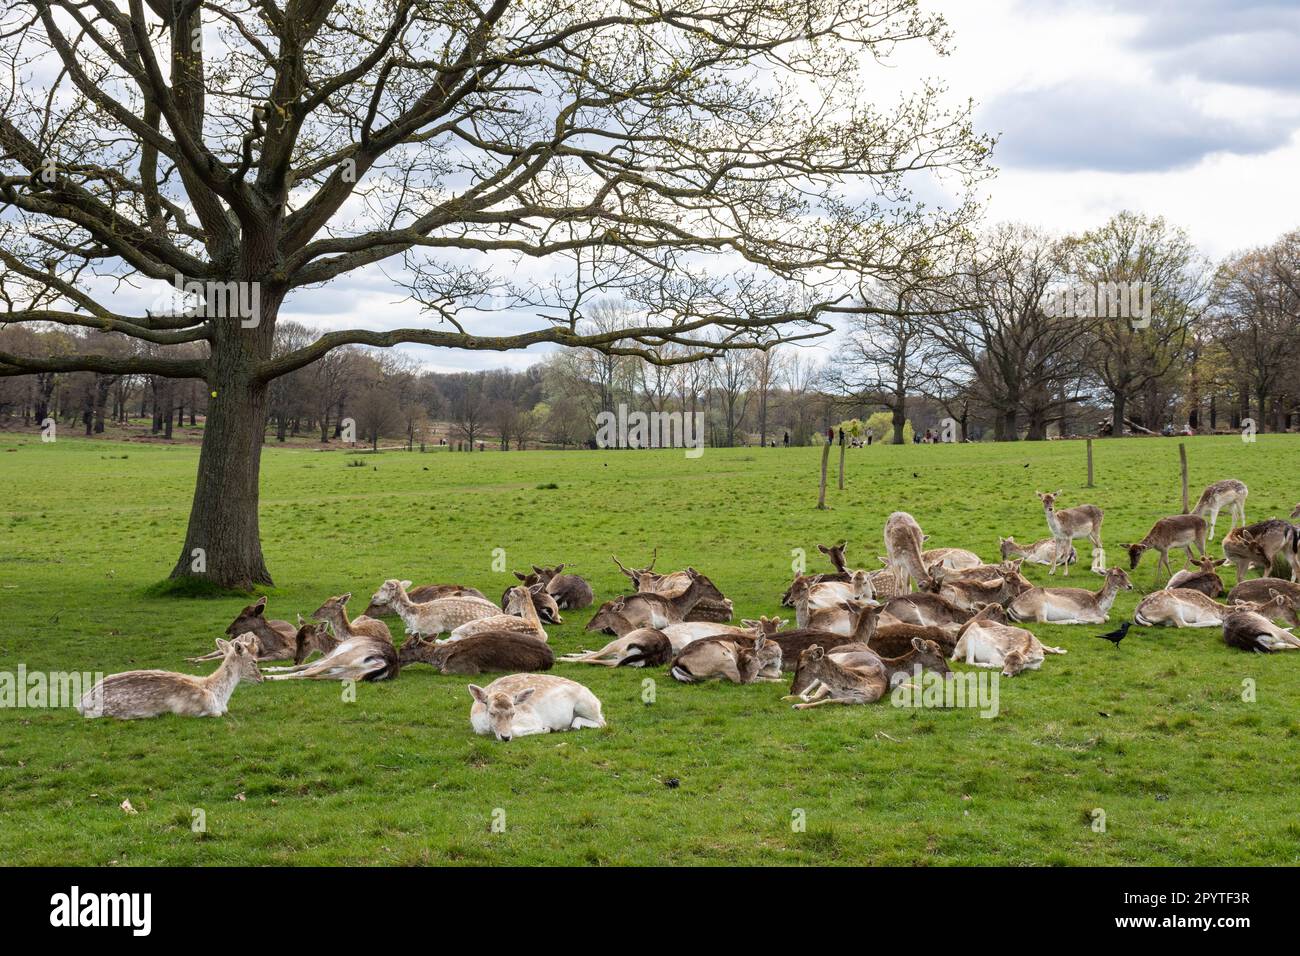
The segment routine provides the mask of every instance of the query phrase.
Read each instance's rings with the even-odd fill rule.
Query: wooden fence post
[[[820,484],[819,501],[817,506],[819,510],[826,510],[826,505],[825,503],[829,456],[832,442],[828,441],[824,444],[821,462]]]
[[[1087,487],[1092,488],[1094,484],[1093,449],[1093,442],[1091,438],[1088,438],[1086,443],[1087,451]]]

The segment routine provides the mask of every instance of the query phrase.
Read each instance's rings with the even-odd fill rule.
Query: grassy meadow
[[[1107,628],[1033,625],[1039,637],[1070,652],[1000,686],[1000,716],[983,720],[975,709],[904,709],[889,704],[791,711],[778,684],[681,686],[664,672],[557,664],[555,672],[584,682],[603,700],[607,729],[522,738],[505,745],[470,733],[466,681],[417,664],[391,683],[359,686],[351,703],[333,681],[241,685],[225,719],[85,720],[69,709],[0,709],[0,863],[89,865],[440,864],[1295,864],[1300,861],[1300,790],[1294,757],[1300,744],[1300,655],[1258,656],[1225,648],[1217,630],[1134,629],[1119,650],[1092,636]],[[881,447],[850,451],[846,490],[829,490],[830,511],[816,511],[818,448],[708,450],[694,461],[677,452],[349,453],[267,448],[262,465],[262,538],[276,586],[268,590],[270,617],[292,619],[349,590],[355,615],[385,577],[470,583],[495,598],[527,564],[569,562],[592,582],[599,603],[625,589],[609,555],[640,565],[659,547],[658,570],[698,566],[734,601],[738,618],[777,613],[795,548],[807,549],[810,570],[826,566],[814,546],[847,537],[849,562],[875,568],[885,515],[899,508],[915,514],[934,546],[963,546],[996,560],[999,534],[1030,542],[1047,534],[1036,490],[1064,489],[1062,507],[1089,501],[1103,507],[1109,563],[1127,562],[1119,544],[1140,538],[1155,518],[1180,511],[1176,439],[1097,441],[1095,488],[1087,490],[1083,443]],[[177,557],[190,500],[197,447],[0,434],[0,670],[197,669],[182,659],[211,649],[245,599],[150,597]],[[1187,439],[1193,498],[1209,481],[1236,476],[1249,484],[1248,520],[1286,514],[1299,498],[1300,436],[1261,436],[1251,445],[1234,438]],[[604,643],[582,630],[592,611],[575,611],[549,633],[557,654]],[[1111,616],[1118,623],[1155,584],[1155,556],[1148,553]],[[1097,588],[1085,541],[1069,583]],[[507,572],[493,571],[495,548],[506,549]],[[1027,565],[1027,576],[1042,584],[1047,568]],[[653,703],[643,702],[645,679],[655,680]]]

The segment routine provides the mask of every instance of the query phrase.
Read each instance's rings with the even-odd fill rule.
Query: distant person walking
[[[784,433],[783,444],[785,445],[783,446],[788,448],[790,444],[790,437],[788,431]]]

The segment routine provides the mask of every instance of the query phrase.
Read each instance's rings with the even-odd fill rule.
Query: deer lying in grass
[[[969,665],[1001,669],[1002,676],[1013,677],[1026,670],[1035,670],[1040,668],[1046,654],[1066,654],[1066,649],[1043,645],[1033,633],[1022,628],[996,623],[984,617],[983,612],[970,621],[963,629],[952,654],[951,660],[962,660]]]
[[[1019,560],[996,566],[983,566],[946,576],[939,581],[938,594],[962,611],[974,613],[985,604],[993,603],[1004,606],[1019,596],[1033,589],[1033,584],[1019,572]]]
[[[797,575],[781,598],[782,606],[794,607],[795,595],[802,589],[813,584],[839,582],[850,582],[853,572],[847,568],[845,556],[847,541],[833,546],[817,545],[817,549],[828,557],[835,570],[830,572]]]
[[[324,621],[313,623],[305,622],[301,615],[297,615],[298,628],[295,638],[294,665],[300,665],[314,652],[326,657],[341,643],[331,630],[329,624]],[[272,672],[282,668],[268,668]]]
[[[919,592],[891,598],[881,606],[878,625],[897,624],[911,624],[921,626],[937,626],[966,623],[974,612],[960,607],[939,593]]]
[[[404,623],[407,634],[425,637],[436,637],[440,634],[451,631],[469,621],[500,615],[500,609],[489,601],[472,598],[445,598],[423,603],[414,602],[406,589],[411,582],[389,579],[384,582],[372,597],[371,604],[393,608]]]
[[[1093,624],[1106,622],[1119,590],[1130,590],[1134,588],[1126,572],[1119,567],[1112,567],[1107,572],[1101,588],[1096,592],[1078,588],[1032,588],[1015,598],[1007,607],[1008,615],[1014,620],[1061,624]]]
[[[597,651],[587,651],[558,658],[565,663],[580,663],[614,667],[650,667],[668,664],[676,654],[673,643],[663,631],[649,628],[640,628],[612,641]]]
[[[870,648],[883,657],[893,657],[907,653],[914,640],[919,639],[934,643],[944,655],[950,655],[959,635],[961,625],[926,626],[904,623],[879,625],[867,643]],[[1000,606],[994,605],[1000,611]]]
[[[452,630],[447,640],[456,641],[481,633],[497,630],[517,631],[542,642],[549,640],[535,605],[535,598],[530,588],[521,585],[513,588],[508,592],[506,612],[468,621]]]
[[[695,683],[717,679],[739,684],[747,684],[762,681],[781,681],[781,646],[760,633],[751,641],[733,637],[712,637],[691,643],[671,662],[670,673],[673,678],[684,683]]]
[[[864,571],[855,571],[848,582],[821,582],[807,585],[796,590],[794,594],[794,605],[796,612],[796,624],[800,627],[812,626],[809,622],[810,615],[826,610],[840,608],[846,601],[859,604],[873,599],[869,575]]]
[[[932,581],[922,558],[922,545],[924,538],[920,526],[910,514],[900,511],[892,513],[887,519],[884,528],[884,541],[888,566],[894,573],[897,594],[907,593],[909,578],[919,590],[930,590]]]
[[[718,623],[724,623],[731,620],[733,613],[733,605],[707,576],[690,567],[668,574],[659,574],[652,571],[657,555],[657,548],[654,558],[646,569],[628,569],[615,557],[611,555],[613,561],[632,583],[638,594],[654,593],[673,601],[684,596],[691,587],[698,583],[700,591],[694,603],[687,612],[685,620]]]
[[[579,575],[562,573],[566,565],[560,564],[553,567],[532,566],[533,572],[544,586],[546,591],[556,602],[560,609],[580,609],[590,606],[594,599],[594,593],[588,582]]]
[[[1173,575],[1166,584],[1166,589],[1183,588],[1199,591],[1212,599],[1216,599],[1224,594],[1225,587],[1223,581],[1215,568],[1226,564],[1226,559],[1216,559],[1204,555],[1193,569],[1183,569]]]
[[[1185,588],[1168,588],[1147,594],[1134,611],[1134,621],[1144,626],[1205,627],[1221,626],[1229,608],[1216,602],[1201,591]]]
[[[475,588],[457,584],[435,584],[411,587],[410,582],[405,582],[408,598],[414,603],[426,603],[447,598],[477,599],[487,603],[491,603],[482,592]],[[377,618],[397,615],[396,608],[389,604],[377,604],[372,601],[364,613],[368,617]]]
[[[258,660],[279,660],[291,658],[294,652],[296,629],[293,624],[287,621],[266,618],[264,613],[268,598],[262,596],[253,604],[246,606],[226,629],[226,637],[232,638],[249,633],[256,635],[257,654]],[[215,654],[210,654],[195,660],[206,660],[224,656],[219,649]]]
[[[692,608],[713,585],[692,568],[687,570],[692,583],[683,593],[671,598],[657,592],[643,592],[615,599],[602,605],[587,626],[588,631],[602,630],[620,636],[640,627],[648,627],[662,630],[672,624],[684,622]]]
[[[1280,519],[1269,519],[1246,527],[1234,529],[1222,541],[1225,558],[1234,564],[1237,583],[1241,583],[1251,568],[1259,568],[1264,576],[1272,576],[1275,559],[1281,557],[1290,567],[1292,581],[1300,580],[1300,532],[1287,521]]]
[[[1028,545],[1020,545],[1011,537],[999,538],[1000,553],[1003,559],[1018,558],[1031,563],[1047,566],[1052,565],[1057,553],[1057,542],[1053,537],[1045,538]],[[1076,563],[1078,559],[1077,549],[1071,544],[1067,553],[1065,562],[1067,565]]]
[[[951,571],[956,571],[981,565],[982,561],[980,557],[971,551],[959,548],[938,548],[924,551],[921,556],[923,566],[933,575],[936,568],[941,568]]]
[[[687,621],[666,626],[662,631],[669,639],[676,653],[695,641],[711,637],[740,636],[752,636],[758,633],[773,634],[785,624],[785,620],[774,616],[770,618],[764,616],[757,620],[743,619],[740,626],[703,622]]]
[[[574,681],[548,674],[512,674],[498,679],[487,686],[468,685],[473,701],[470,714],[470,724],[475,733],[482,735],[493,734],[497,740],[505,742],[515,737],[576,729],[605,727],[600,700],[587,688]]]
[[[90,719],[104,716],[122,719],[140,719],[174,713],[182,716],[217,717],[226,714],[232,693],[240,682],[259,683],[263,677],[244,637],[254,638],[251,633],[237,637],[234,641],[217,640],[223,655],[222,664],[211,675],[199,676],[156,670],[141,670],[119,673],[106,677],[85,693],[76,705],[78,712]]]
[[[1293,582],[1278,578],[1266,577],[1242,582],[1233,588],[1227,596],[1228,603],[1263,603],[1274,600],[1279,594],[1284,602],[1281,617],[1291,625],[1300,627],[1300,583]]]
[[[1238,525],[1245,526],[1245,506],[1248,490],[1244,483],[1234,478],[1216,482],[1206,487],[1190,513],[1204,518],[1208,517],[1210,538],[1214,537],[1214,530],[1220,510],[1227,506],[1230,510],[1230,531]]]
[[[1073,540],[1088,538],[1092,547],[1092,571],[1102,573],[1103,552],[1101,538],[1101,527],[1105,512],[1093,505],[1086,504],[1067,509],[1057,510],[1054,503],[1063,492],[1059,490],[1053,493],[1037,493],[1043,507],[1048,527],[1056,546],[1048,574],[1054,574],[1058,565],[1063,567],[1063,575],[1068,576],[1069,564],[1066,559],[1071,549]]]
[[[1270,619],[1271,615],[1284,613],[1284,598],[1279,594],[1271,605],[1240,605],[1229,612],[1223,621],[1223,639],[1225,644],[1242,650],[1264,653],[1300,649],[1300,639],[1285,629],[1276,626]]]
[[[820,645],[810,646],[800,654],[790,692],[783,700],[797,700],[794,709],[807,709],[829,703],[844,704],[866,704],[881,700],[894,684],[913,674],[917,667],[946,675],[951,673],[940,650],[932,644],[918,639],[914,644],[913,653],[898,658],[886,659],[861,646],[844,647],[830,653]]]
[[[536,574],[513,573],[529,591],[535,608],[543,623],[552,624],[563,624],[559,604],[553,596],[547,592],[545,582],[538,579]],[[499,608],[509,613],[508,605],[512,591],[520,585],[513,585],[506,588],[499,604]]]
[[[1169,549],[1183,548],[1187,557],[1185,566],[1190,566],[1195,559],[1192,550],[1192,545],[1196,546],[1204,559],[1207,530],[1205,519],[1195,514],[1185,514],[1158,519],[1142,540],[1136,543],[1123,545],[1130,557],[1130,570],[1136,569],[1143,554],[1148,550],[1155,550],[1159,555],[1157,566],[1157,575],[1163,566],[1168,577],[1173,575],[1168,556]]]
[[[380,681],[396,677],[399,668],[397,651],[388,628],[383,622],[362,615],[350,622],[345,611],[351,593],[330,598],[311,615],[322,623],[314,628],[299,627],[299,649],[294,660],[303,660],[311,650],[307,645],[310,640],[325,654],[322,658],[308,663],[300,662],[291,667],[266,668],[267,680],[314,679]],[[321,641],[319,635],[326,624],[337,643],[326,651],[327,642]]]
[[[421,637],[413,637],[404,642],[398,654],[399,665],[403,667],[415,663],[427,663],[438,669],[441,674],[474,675],[486,672],[517,671],[544,671],[552,669],[555,657],[550,646],[524,634],[512,631],[489,631],[457,641],[437,642]]]

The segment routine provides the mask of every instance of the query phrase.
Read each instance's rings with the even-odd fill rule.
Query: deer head
[[[264,678],[257,663],[255,652],[250,650],[249,642],[243,639],[246,637],[256,642],[256,636],[250,632],[236,638],[233,642],[217,639],[217,646],[225,655],[223,664],[233,659],[240,682],[257,683],[263,682]]]
[[[246,606],[226,629],[227,636],[236,637],[248,631],[250,627],[254,627],[264,619],[264,612],[267,601],[266,597],[262,596],[253,604]]]
[[[470,684],[468,688],[473,698],[486,708],[493,733],[498,741],[507,742],[513,738],[512,726],[516,713],[516,708],[525,703],[533,696],[535,688],[527,688],[512,695],[501,692],[495,692],[489,696],[481,686]]]

